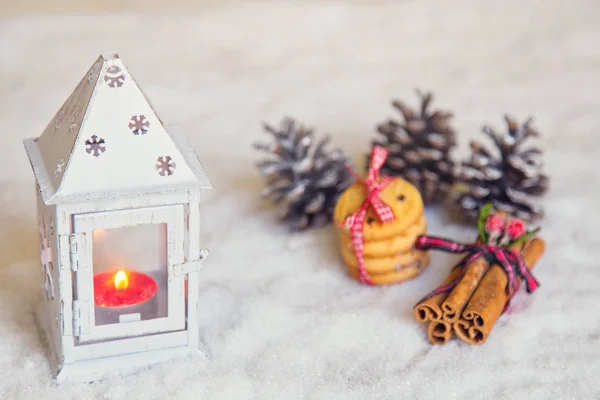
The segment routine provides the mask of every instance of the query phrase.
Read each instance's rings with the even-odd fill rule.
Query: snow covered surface
[[[599,139],[600,4],[593,1],[458,1],[344,2],[331,0],[287,3],[258,1],[251,4],[221,6],[194,13],[28,16],[0,21],[0,156],[5,167],[0,170],[0,399],[377,399],[381,398],[460,399],[591,399],[600,397],[600,270],[598,266],[600,239],[599,187],[595,184]],[[338,257],[332,228],[294,236],[275,223],[273,209],[258,196],[262,181],[251,165],[260,157],[250,147],[252,141],[269,137],[260,130],[260,121],[278,122],[283,115],[291,115],[333,136],[334,142],[358,163],[374,134],[374,125],[394,113],[388,102],[397,96],[414,104],[416,87],[435,90],[437,105],[453,110],[460,141],[457,157],[465,156],[471,138],[479,136],[483,122],[502,128],[505,111],[518,118],[535,115],[553,188],[544,201],[547,214],[542,230],[549,249],[535,273],[543,285],[532,297],[521,293],[483,347],[469,347],[458,341],[434,348],[426,340],[425,328],[413,320],[411,306],[442,279],[456,257],[434,254],[430,268],[414,281],[387,288],[366,288],[347,278]],[[117,377],[93,384],[54,386],[33,313],[42,282],[34,209],[34,179],[20,140],[39,135],[99,53],[118,51],[168,128],[186,133],[215,188],[205,198],[203,210],[203,246],[212,250],[199,284],[202,347],[210,356],[205,362],[183,359],[148,368],[129,378]],[[427,212],[430,232],[467,241],[475,232],[455,223],[445,211],[431,207]]]

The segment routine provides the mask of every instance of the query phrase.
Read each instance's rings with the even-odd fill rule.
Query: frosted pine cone
[[[256,165],[266,180],[266,186],[262,192],[263,196],[270,198],[279,208],[279,217],[294,230],[302,230],[314,226],[323,226],[331,221],[334,208],[339,194],[353,182],[354,178],[344,166],[349,163],[339,148],[329,152],[324,149],[331,139],[327,135],[315,145],[313,131],[297,124],[293,119],[285,118],[277,129],[265,123],[263,128],[275,138],[273,143],[255,143],[254,148],[272,154],[272,158],[261,162]]]
[[[454,164],[450,157],[450,151],[455,145],[455,133],[450,126],[451,112],[437,110],[432,112],[428,109],[434,96],[430,93],[417,92],[421,100],[420,110],[416,111],[398,100],[394,101],[393,106],[403,115],[403,121],[398,121],[391,119],[377,127],[378,132],[385,136],[384,140],[375,140],[371,144],[384,147],[389,151],[389,155],[382,169],[382,174],[393,176],[399,176],[405,178],[418,188],[426,204],[436,203],[444,200],[453,182],[454,172]]]
[[[495,209],[501,210],[517,218],[527,221],[533,221],[543,216],[542,210],[531,201],[530,197],[543,195],[547,191],[549,181],[547,176],[541,173],[542,164],[537,159],[542,152],[536,148],[521,149],[521,145],[529,138],[539,136],[538,132],[532,128],[532,118],[528,119],[521,125],[506,115],[505,119],[508,127],[508,132],[502,135],[497,133],[489,126],[483,127],[483,133],[491,138],[496,148],[494,153],[475,140],[471,144],[472,153],[469,161],[462,162],[462,167],[457,177],[457,183],[463,184],[464,190],[455,195],[455,201],[463,217],[469,221],[476,221],[480,210],[486,203],[492,203]]]

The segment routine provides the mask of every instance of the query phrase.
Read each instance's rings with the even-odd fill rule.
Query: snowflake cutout
[[[64,119],[65,112],[61,109],[58,113],[56,117],[55,124],[55,128],[57,131],[60,127]]]
[[[54,172],[54,176],[57,177],[63,173],[64,171],[65,163],[64,158],[61,158],[57,164],[56,168]]]
[[[149,122],[144,115],[142,115],[134,116],[136,115],[132,116],[130,122],[128,126],[130,128],[134,135],[146,134],[149,128]]]
[[[122,86],[125,79],[125,74],[121,73],[121,69],[117,66],[112,66],[107,68],[106,73],[104,77],[104,81],[107,82],[109,87],[113,88]]]
[[[40,257],[41,263],[43,267],[45,276],[44,287],[46,295],[48,301],[54,300],[55,294],[53,282],[52,275],[54,269],[52,259],[52,250],[49,244],[46,233],[46,226],[44,217],[42,216],[40,222],[38,226],[38,230],[40,237]]]
[[[173,175],[176,165],[176,164],[172,159],[170,156],[160,156],[162,157],[158,157],[155,167],[160,175],[163,176],[169,175]]]
[[[94,135],[89,138],[85,141],[86,148],[86,152],[96,157],[105,152],[106,150],[105,144],[105,140]]]

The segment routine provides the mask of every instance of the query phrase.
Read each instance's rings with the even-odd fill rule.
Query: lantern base
[[[61,384],[67,382],[89,383],[106,379],[118,379],[126,375],[136,373],[142,368],[149,367],[171,359],[185,357],[190,355],[204,358],[207,356],[198,349],[192,348],[185,346],[180,347],[148,351],[142,353],[138,353],[108,357],[77,362],[72,364],[65,364],[59,367],[59,371],[56,375],[56,383]]]
[[[66,364],[62,362],[63,358],[61,353],[58,335],[60,334],[60,322],[51,316],[47,302],[44,297],[38,305],[36,312],[37,322],[44,336],[43,341],[46,347],[52,372],[57,384],[68,382],[88,383],[105,379],[118,378],[124,375],[136,373],[142,368],[151,366],[172,359],[190,356],[204,359],[208,356],[198,348],[187,346],[179,346],[133,353],[84,360]]]

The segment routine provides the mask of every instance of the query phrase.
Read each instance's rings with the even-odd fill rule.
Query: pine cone
[[[483,127],[483,133],[491,138],[499,153],[497,156],[476,141],[471,142],[472,155],[469,161],[462,162],[462,167],[457,177],[457,183],[462,183],[464,187],[464,192],[455,194],[455,201],[465,219],[472,222],[476,220],[482,207],[489,202],[496,208],[526,221],[533,221],[543,216],[542,210],[533,204],[529,197],[542,195],[547,191],[549,181],[547,176],[541,173],[541,163],[536,159],[542,152],[536,148],[521,149],[521,145],[530,137],[538,137],[539,133],[531,127],[532,119],[528,119],[520,127],[514,119],[504,116],[508,127],[508,133],[501,135],[497,133],[489,126]]]
[[[450,112],[437,110],[431,113],[428,108],[434,96],[430,93],[416,92],[421,99],[421,107],[418,113],[403,103],[397,100],[392,103],[394,107],[400,111],[404,119],[403,123],[391,119],[377,127],[378,132],[386,136],[384,141],[373,141],[372,146],[378,145],[388,149],[389,155],[382,169],[382,174],[393,176],[401,176],[409,181],[418,188],[426,204],[436,203],[444,200],[453,182],[454,172],[454,164],[450,157],[449,152],[455,145],[455,133],[449,124],[452,117]]]
[[[327,135],[313,147],[314,139],[313,131],[297,124],[293,119],[285,118],[278,129],[264,123],[264,129],[275,137],[275,142],[269,144],[255,143],[254,148],[274,155],[276,159],[267,160],[256,164],[260,171],[267,181],[262,195],[271,198],[274,203],[279,206],[279,217],[290,225],[293,230],[302,230],[314,226],[323,226],[331,221],[335,204],[340,193],[353,182],[354,178],[345,167],[348,162],[339,148],[328,153],[325,149],[331,138]]]

